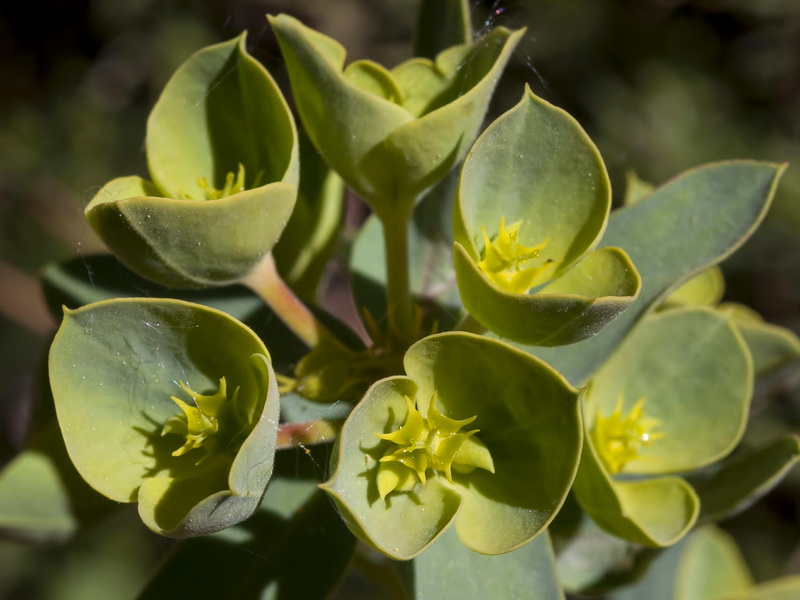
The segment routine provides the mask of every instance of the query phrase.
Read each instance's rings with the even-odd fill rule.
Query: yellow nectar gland
[[[229,172],[227,173],[224,186],[220,189],[213,187],[205,176],[197,179],[197,185],[201,189],[205,196],[202,200],[216,200],[245,191],[246,187],[245,180],[245,168],[243,164],[239,163],[237,173]],[[253,183],[252,188],[259,187],[259,182],[264,172],[260,172]],[[182,199],[193,199],[192,196],[184,192],[180,192],[178,197]]]
[[[647,446],[655,440],[663,438],[665,434],[652,432],[661,424],[658,419],[644,417],[643,411],[644,399],[640,399],[625,417],[622,413],[623,397],[619,396],[614,412],[604,418],[598,409],[594,428],[591,434],[594,445],[601,460],[609,473],[613,475],[620,472],[627,463],[641,458],[639,451],[642,446]]]
[[[203,395],[195,392],[181,381],[180,386],[196,402],[193,406],[174,396],[170,397],[178,406],[182,412],[169,418],[162,429],[161,435],[174,434],[185,436],[186,442],[171,454],[176,457],[181,456],[197,448],[203,448],[207,453],[196,463],[199,464],[208,458],[219,449],[219,433],[221,416],[230,403],[235,403],[239,390],[238,386],[229,402],[227,395],[226,379],[222,376],[217,392],[210,395]]]
[[[473,422],[477,417],[460,420],[452,419],[441,414],[435,407],[436,395],[434,393],[425,418],[417,409],[414,402],[406,396],[408,415],[402,427],[389,434],[374,433],[379,438],[397,445],[389,449],[379,461],[377,480],[379,494],[382,500],[391,492],[410,491],[418,483],[426,485],[428,469],[443,473],[452,484],[452,472],[468,473],[478,467],[494,473],[494,464],[488,448],[474,436],[480,430],[460,431],[463,427]]]
[[[547,240],[535,246],[523,246],[518,240],[522,220],[505,227],[505,217],[501,217],[498,235],[491,241],[484,226],[481,227],[484,244],[483,258],[478,262],[478,266],[489,279],[503,290],[513,293],[524,294],[534,285],[541,274],[553,266],[556,261],[548,261],[538,266],[525,266],[532,261],[540,257],[542,250],[547,246]]]

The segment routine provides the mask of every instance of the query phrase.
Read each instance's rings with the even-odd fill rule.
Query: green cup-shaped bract
[[[278,39],[289,73],[298,111],[313,143],[329,163],[355,191],[359,193],[383,219],[396,215],[407,215],[420,195],[444,176],[465,154],[478,132],[497,81],[522,33],[499,27],[473,44],[455,46],[440,53],[434,61],[418,58],[402,63],[390,71],[371,61],[356,61],[345,67],[346,51],[338,42],[305,26],[288,15],[267,16]]]
[[[647,317],[636,327],[611,358],[594,376],[589,385],[584,415],[587,441],[574,487],[578,501],[597,523],[613,534],[637,543],[654,546],[668,546],[680,539],[691,527],[698,516],[699,502],[696,493],[684,479],[669,474],[681,473],[707,465],[727,455],[739,441],[745,428],[752,391],[753,373],[752,361],[742,338],[730,320],[708,308],[686,308],[673,310]]]
[[[146,151],[152,182],[133,176],[115,179],[99,190],[86,209],[86,218],[105,243],[128,266],[141,275],[170,287],[195,288],[226,284],[240,279],[268,253],[277,241],[291,214],[297,193],[298,163],[297,135],[290,110],[270,74],[246,52],[244,36],[200,50],[186,61],[170,79],[148,120]]]
[[[464,307],[483,325],[499,336],[521,343],[546,346],[568,344],[592,336],[624,310],[637,297],[642,281],[625,252],[618,248],[603,248],[593,252],[606,226],[611,201],[608,175],[598,151],[573,117],[541,100],[527,88],[520,103],[488,127],[476,142],[463,164],[454,210],[455,268]],[[490,254],[494,252],[503,256],[502,260]]]
[[[258,506],[272,472],[276,443],[279,407],[277,386],[266,347],[251,330],[223,312],[183,301],[160,299],[118,299],[91,304],[67,313],[50,350],[50,378],[57,415],[69,456],[84,479],[99,492],[118,502],[138,502],[141,519],[152,530],[171,537],[186,537],[218,531],[248,518]],[[166,425],[184,414],[175,397],[196,415],[202,399],[195,402],[187,390],[210,397],[220,389],[223,377],[226,389],[219,410],[213,410],[214,431],[192,449],[180,451],[190,438]]]
[[[363,540],[394,559],[409,559],[420,553],[453,523],[463,544],[483,554],[502,554],[529,542],[549,524],[563,502],[574,478],[582,444],[582,430],[576,390],[546,364],[500,341],[470,334],[450,332],[431,336],[414,344],[403,360],[407,375],[384,379],[373,385],[345,423],[333,458],[337,468],[324,488],[334,499],[350,528]],[[380,496],[378,472],[384,458],[395,446],[385,439],[409,421],[409,398],[430,424],[434,410],[453,420],[475,419],[463,425],[462,432],[479,430],[470,436],[483,445],[493,461],[493,469],[482,467],[458,471],[454,466],[451,480],[441,471],[428,467],[423,485],[411,469],[411,485]]]

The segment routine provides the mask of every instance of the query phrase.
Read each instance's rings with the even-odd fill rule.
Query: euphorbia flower
[[[709,309],[690,308],[672,310],[645,318],[629,335],[611,358],[590,380],[585,405],[586,442],[574,488],[579,503],[599,525],[613,534],[636,543],[654,546],[667,546],[677,541],[690,529],[698,516],[699,502],[696,493],[684,479],[674,475],[705,466],[723,457],[733,449],[743,433],[752,392],[753,366],[746,347],[735,326],[722,315]]]
[[[520,103],[488,127],[475,143],[464,163],[457,192],[454,219],[455,238],[454,259],[459,290],[465,308],[481,324],[503,338],[531,345],[554,346],[579,341],[593,335],[618,315],[637,297],[642,282],[624,250],[615,247],[595,249],[605,229],[611,201],[608,177],[600,155],[573,117],[526,91]]]
[[[50,352],[50,377],[58,419],[70,458],[83,478],[97,491],[118,502],[138,502],[141,519],[151,530],[173,537],[186,537],[214,532],[245,520],[257,509],[271,475],[276,444],[279,404],[277,385],[266,347],[250,329],[226,314],[210,308],[176,300],[126,299],[104,301],[67,312]]]
[[[290,217],[297,195],[298,163],[297,135],[291,113],[274,81],[263,67],[246,52],[244,34],[236,39],[203,49],[188,59],[169,81],[149,117],[145,149],[152,182],[136,176],[117,178],[103,186],[86,208],[87,220],[107,245],[128,267],[145,277],[171,287],[194,288],[226,284],[241,279],[273,248]]]
[[[528,542],[544,529],[560,508],[573,479],[583,437],[575,389],[545,363],[500,341],[470,334],[449,332],[430,336],[414,344],[404,357],[406,375],[384,379],[374,384],[346,421],[334,452],[335,473],[323,487],[334,499],[349,527],[358,537],[394,559],[409,559],[421,552],[452,524],[463,544],[483,554],[503,554]]]
[[[346,51],[338,42],[305,26],[289,15],[268,16],[278,39],[287,66],[298,111],[311,140],[329,163],[370,205],[382,219],[408,215],[416,200],[463,158],[479,131],[494,88],[523,31],[513,32],[499,26],[477,42],[452,47],[440,53],[434,61],[416,57],[389,70],[371,61],[361,60],[345,66]]]

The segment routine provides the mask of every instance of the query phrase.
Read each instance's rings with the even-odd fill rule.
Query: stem
[[[409,279],[408,240],[408,223],[411,215],[390,215],[381,219],[383,228],[385,247],[387,287],[387,314],[390,332],[402,343],[406,344],[414,342],[413,311]]]
[[[278,429],[277,444],[278,449],[292,448],[298,446],[302,447],[308,452],[307,446],[330,442],[337,438],[342,426],[342,420],[330,420],[318,419],[313,421],[280,424]]]
[[[242,284],[247,286],[264,300],[289,329],[307,345],[312,348],[332,336],[315,317],[303,302],[299,300],[278,274],[274,259],[271,252],[249,273],[241,280]]]

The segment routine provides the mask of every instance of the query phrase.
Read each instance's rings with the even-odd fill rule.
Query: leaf
[[[158,533],[180,537],[213,532],[247,518],[257,507],[270,476],[277,432],[278,406],[277,388],[265,347],[252,331],[222,312],[177,300],[124,299],[105,301],[67,312],[50,351],[50,379],[59,422],[69,455],[81,475],[95,489],[117,502],[139,501],[139,512],[146,524]],[[183,440],[174,427],[165,429],[176,433],[164,434],[166,422],[182,412],[172,396],[191,402],[187,390],[210,395],[221,389],[224,407],[217,412],[220,431],[209,432],[209,445],[175,456]],[[224,393],[223,376],[230,395]],[[218,440],[218,452],[210,444]]]
[[[715,521],[730,517],[743,511],[768,493],[774,486],[778,484],[800,459],[800,438],[795,435],[786,435],[757,448],[736,455],[716,468],[690,477],[691,482],[701,499],[700,521]]]
[[[477,134],[498,78],[521,34],[498,27],[484,39],[470,47],[459,69],[454,69],[442,104],[434,103],[431,110],[418,118],[397,102],[403,99],[396,98],[398,87],[391,74],[373,65],[367,69],[358,66],[358,86],[343,70],[346,52],[339,44],[286,15],[267,16],[277,36],[287,66],[298,111],[313,143],[329,163],[356,192],[364,198],[381,218],[405,218],[420,195],[443,177],[464,155]]]
[[[642,277],[642,290],[637,301],[619,318],[596,336],[562,350],[526,347],[528,351],[545,360],[575,384],[583,383],[609,356],[639,318],[659,302],[667,292],[694,274],[719,262],[741,246],[759,224],[771,202],[777,182],[785,166],[748,161],[730,161],[707,165],[684,173],[659,188],[643,201],[613,213],[601,245],[620,247],[626,251]]]
[[[541,100],[527,88],[520,103],[489,126],[476,142],[462,168],[454,212],[455,246],[455,269],[462,300],[467,311],[483,325],[501,337],[523,343],[550,346],[576,342],[594,334],[628,307],[636,296],[641,283],[635,269],[624,252],[612,249],[585,256],[595,247],[605,227],[610,205],[610,188],[605,167],[594,145],[571,116]]]
[[[492,556],[478,554],[462,545],[453,531],[447,532],[424,553],[413,560],[413,599],[418,600],[437,600],[445,598],[530,598],[534,589],[537,600],[552,600],[563,599],[564,595],[556,577],[553,553],[548,535],[544,533],[525,546],[507,554]]]
[[[415,42],[415,55],[432,59],[438,54],[449,47],[469,43],[472,39],[472,30],[470,6],[467,0],[421,0],[417,22]]]

